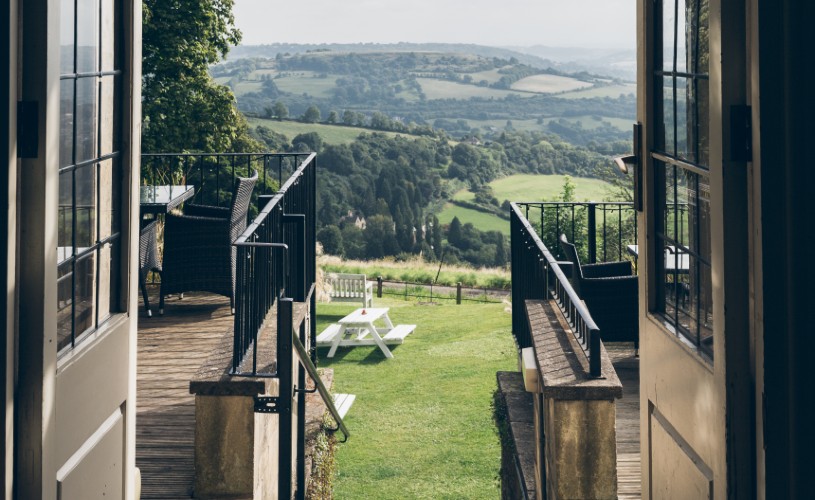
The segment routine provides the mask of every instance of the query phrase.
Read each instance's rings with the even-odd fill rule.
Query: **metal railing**
[[[590,313],[571,285],[560,265],[561,264],[549,250],[524,214],[520,205],[512,202],[510,212],[512,287],[512,328],[519,348],[531,347],[533,342],[524,306],[526,300],[533,299],[543,300],[554,299],[570,326],[573,333],[588,361],[590,377],[601,377],[601,341],[599,329],[591,317]]]
[[[636,213],[632,203],[628,202],[518,202],[516,204],[522,212],[525,218],[536,231],[543,243],[559,258],[563,257],[558,241],[560,234],[566,234],[569,241],[574,243],[582,260],[587,263],[614,261],[622,260],[626,254],[626,246],[637,242],[637,232]]]
[[[194,185],[196,189],[192,202],[199,204],[223,206],[229,202],[236,177],[250,177],[254,171],[258,172],[258,179],[253,195],[253,216],[261,207],[258,202],[260,196],[274,195],[283,184],[285,179],[289,179],[303,162],[309,157],[310,153],[180,153],[142,153],[141,179],[143,183],[152,185],[173,184]]]
[[[259,201],[264,205],[258,214],[233,244],[236,249],[236,276],[233,360],[232,371],[234,375],[257,376],[277,376],[274,371],[258,369],[257,363],[259,334],[272,318],[273,309],[282,298],[289,298],[301,303],[306,300],[309,289],[316,279],[315,227],[316,207],[316,154],[297,156],[298,167],[275,195],[261,195]],[[280,343],[285,335],[277,335],[278,360],[280,356]],[[250,352],[253,357],[250,368],[246,357]]]

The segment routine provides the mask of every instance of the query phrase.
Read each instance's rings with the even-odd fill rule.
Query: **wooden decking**
[[[157,316],[158,297],[150,297],[155,316],[148,318],[141,306],[138,327],[137,425],[136,462],[142,472],[142,499],[174,499],[191,498],[194,472],[193,461],[194,427],[194,396],[189,393],[189,382],[224,334],[231,328],[233,317],[230,313],[229,300],[224,297],[202,294],[186,294],[182,301],[175,297],[167,299],[164,316]]]
[[[623,385],[623,398],[616,402],[617,475],[618,479],[618,499],[641,499],[641,467],[640,444],[639,403],[639,358],[634,357],[634,351],[631,344],[606,344],[607,351],[612,360],[616,372]]]

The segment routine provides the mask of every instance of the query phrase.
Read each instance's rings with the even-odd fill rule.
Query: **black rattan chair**
[[[639,345],[638,278],[633,273],[631,262],[627,261],[581,265],[575,246],[562,234],[560,238],[560,245],[567,258],[572,264],[571,283],[579,297],[583,299],[593,319],[599,328],[602,340],[606,342],[628,342],[633,341],[637,350]]]
[[[139,248],[139,283],[145,306],[148,318],[152,316],[146,286],[146,280],[149,272],[157,272],[160,276],[162,272],[157,243],[157,230],[158,220],[151,220],[144,224],[140,231]]]
[[[256,171],[252,177],[236,179],[230,206],[222,207],[186,204],[183,215],[170,213],[166,216],[162,281],[160,293],[160,314],[163,314],[165,295],[177,293],[182,294],[188,291],[205,291],[229,297],[231,307],[234,313],[234,301],[236,258],[236,250],[232,244],[247,226],[247,216],[252,192],[259,176]]]

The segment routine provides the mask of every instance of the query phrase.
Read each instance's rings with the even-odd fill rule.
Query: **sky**
[[[250,45],[268,43],[355,43],[364,42],[381,43],[414,42],[471,43],[496,46],[523,46],[542,45],[562,47],[621,48],[635,49],[636,0],[295,0],[235,0],[234,12],[237,26],[243,33],[243,44]]]

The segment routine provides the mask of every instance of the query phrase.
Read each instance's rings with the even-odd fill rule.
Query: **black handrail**
[[[316,154],[298,155],[299,166],[275,195],[259,198],[265,204],[254,219],[233,244],[236,249],[236,274],[234,331],[232,375],[256,377],[278,377],[277,371],[262,371],[257,368],[258,335],[271,319],[271,311],[284,298],[290,298],[297,302],[314,301],[313,297],[307,297],[308,288],[316,281],[315,233],[314,224],[316,213]],[[247,354],[252,351],[251,370],[241,369]],[[277,336],[277,359],[286,354],[281,349],[282,334]]]
[[[230,196],[236,177],[250,177],[253,171],[258,171],[259,177],[253,195],[254,207],[259,210],[258,201],[259,197],[276,193],[286,180],[314,153],[143,153],[141,157],[142,161],[141,174],[142,182],[155,185],[162,184],[179,184],[196,185],[193,203],[222,206],[229,203]]]
[[[316,367],[309,357],[309,353],[296,334],[292,329],[292,344],[295,349],[302,364],[305,368],[309,376],[314,382],[316,387],[333,418],[337,426],[333,429],[327,429],[332,432],[339,430],[344,434],[343,443],[351,436],[333,401],[333,398],[328,391],[318,373]]]
[[[546,299],[551,296],[555,301],[568,322],[575,337],[588,361],[590,377],[602,377],[600,330],[592,319],[589,311],[571,285],[557,260],[548,249],[516,203],[511,203],[510,217],[511,227],[512,289],[512,317],[513,331],[519,348],[531,347],[533,343],[525,312],[524,304],[527,299]]]
[[[557,241],[561,233],[566,234],[570,241],[574,242],[583,261],[588,263],[603,262],[611,260],[622,260],[626,254],[626,245],[637,243],[637,231],[636,214],[632,202],[603,202],[585,201],[583,202],[516,202],[517,206],[523,209],[524,217],[528,220],[532,220],[532,216],[537,215],[536,223],[540,226],[538,234],[558,258],[563,257]]]

